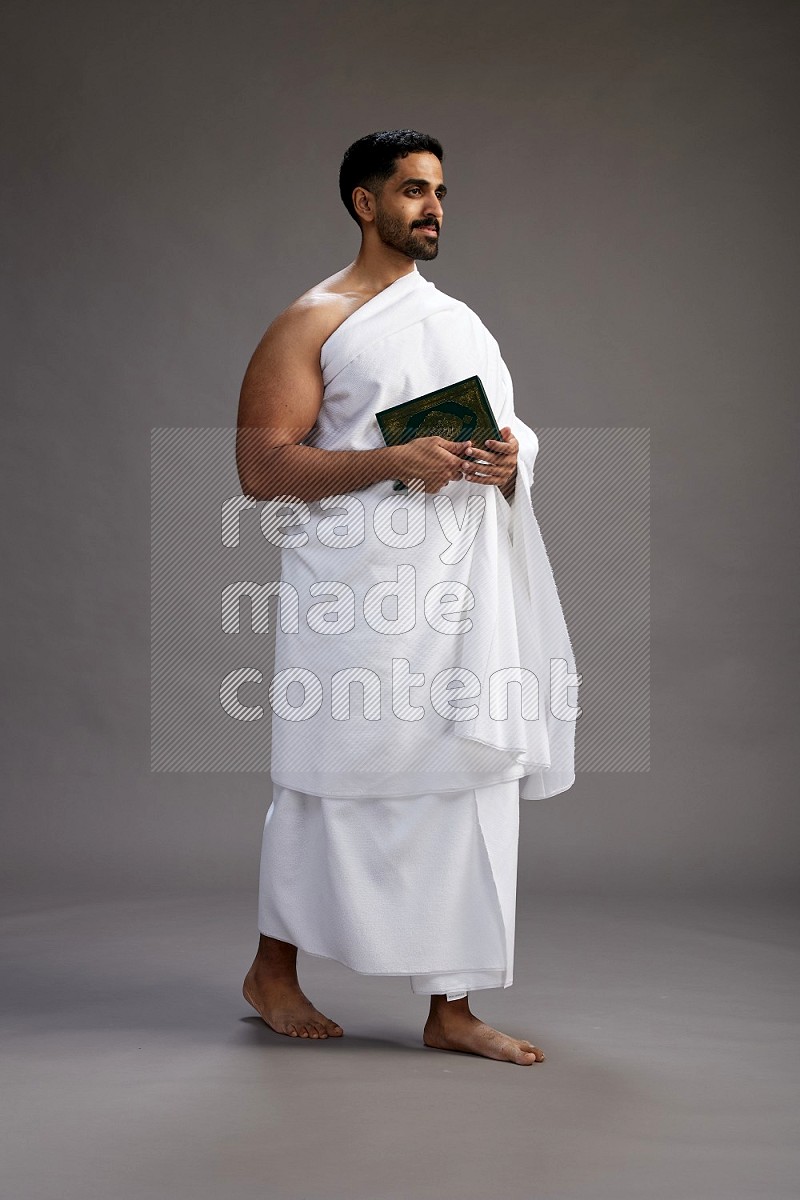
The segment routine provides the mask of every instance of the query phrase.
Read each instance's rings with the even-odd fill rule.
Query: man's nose
[[[443,214],[443,207],[438,197],[434,194],[429,198],[425,208],[425,215],[434,217],[441,221]]]

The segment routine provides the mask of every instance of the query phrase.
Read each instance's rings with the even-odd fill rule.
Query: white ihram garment
[[[439,292],[413,269],[353,313],[329,336],[320,353],[325,395],[316,424],[304,441],[319,448],[367,450],[384,445],[375,412],[473,375],[480,376],[499,427],[509,425],[519,442],[516,491],[509,504],[497,488],[456,478],[435,494],[394,491],[390,479],[346,495],[305,502],[284,498],[266,503],[261,524],[282,547],[281,582],[295,605],[281,598],[271,699],[274,802],[265,821],[259,908],[260,930],[366,973],[409,974],[414,990],[446,992],[451,999],[476,986],[507,986],[512,978],[519,798],[540,799],[565,791],[574,783],[575,710],[567,707],[579,679],[561,605],[530,497],[538,438],[514,413],[511,379],[493,337],[466,305]],[[519,679],[495,692],[491,679]]]
[[[481,988],[510,986],[513,979],[519,803],[518,785],[512,782],[442,794],[364,799],[317,797],[276,785],[264,827],[259,890],[259,930],[313,954],[338,960],[359,973],[409,976],[414,993],[445,994],[452,1000]]]

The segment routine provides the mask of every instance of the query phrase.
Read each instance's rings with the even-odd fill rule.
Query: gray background
[[[12,279],[4,353],[11,394],[6,410],[6,634],[5,701],[10,732],[4,771],[9,821],[0,852],[11,893],[255,886],[260,829],[270,790],[266,774],[158,775],[149,771],[149,434],[152,426],[233,426],[243,370],[267,323],[296,295],[355,256],[358,232],[337,197],[337,170],[344,147],[371,129],[405,126],[427,129],[443,140],[449,197],[439,258],[422,272],[473,307],[498,338],[515,382],[518,410],[533,427],[647,427],[652,431],[652,771],[582,775],[571,792],[523,812],[521,884],[572,889],[772,888],[793,883],[799,818],[792,784],[794,607],[790,490],[795,451],[790,354],[795,329],[796,155],[792,139],[797,6],[778,3],[573,3],[564,4],[336,4],[29,4],[8,6],[3,116],[7,149],[2,231]]]
[[[788,910],[797,881],[794,522],[797,154],[797,4],[692,2],[376,3],[30,3],[5,5],[3,243],[9,293],[5,311],[5,828],[0,851],[11,925],[11,979],[22,1017],[19,1129],[12,1195],[176,1197],[201,1195],[360,1196],[563,1197],[790,1196],[798,1174],[779,1138],[790,1113],[786,1021],[797,978]],[[339,201],[335,182],[343,148],[363,132],[401,126],[422,128],[443,140],[449,196],[439,259],[422,272],[475,309],[498,338],[515,382],[518,410],[533,428],[650,427],[652,434],[652,769],[647,773],[582,773],[569,793],[522,808],[518,986],[496,1000],[493,1018],[528,1033],[526,989],[534,985],[549,1062],[528,1072],[435,1053],[403,1057],[394,1021],[414,1029],[403,990],[329,971],[337,1019],[362,1031],[318,1068],[254,1019],[224,1052],[213,1037],[238,1015],[236,988],[254,947],[258,854],[270,787],[267,774],[151,774],[149,767],[149,443],[151,426],[232,427],[244,368],[266,325],[293,297],[355,256],[358,232]],[[260,1147],[290,1147],[272,1166],[280,1182],[265,1192]],[[355,1137],[362,1150],[342,1174],[322,1170]],[[491,1112],[499,1130],[478,1161],[474,1133]],[[342,1106],[338,1083],[358,1075],[364,1086]],[[530,1076],[556,1091],[532,1101]],[[315,1087],[328,1117],[308,1116]],[[412,1131],[401,1154],[395,1121]]]

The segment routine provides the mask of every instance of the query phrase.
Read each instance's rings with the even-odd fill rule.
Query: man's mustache
[[[419,222],[412,223],[412,228],[432,228],[439,231],[439,224],[434,220],[428,220]]]

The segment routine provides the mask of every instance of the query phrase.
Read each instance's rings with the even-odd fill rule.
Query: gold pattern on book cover
[[[438,435],[453,441],[471,440],[473,444],[482,447],[487,439],[503,440],[479,377],[473,376],[466,379],[376,413],[376,417],[387,445],[403,444],[416,438]]]

